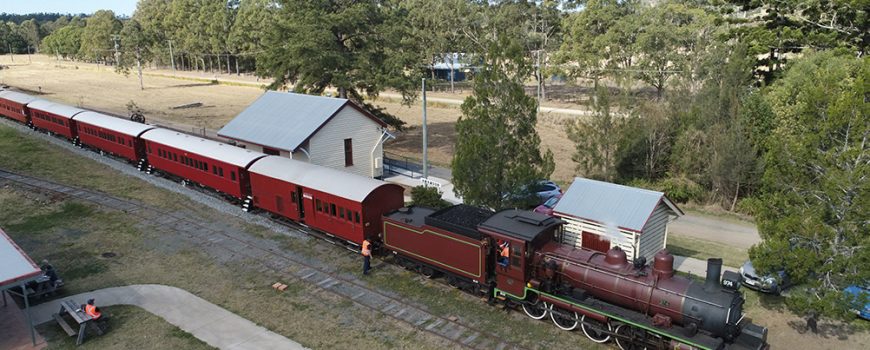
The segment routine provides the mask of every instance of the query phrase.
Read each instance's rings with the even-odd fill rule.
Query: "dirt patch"
[[[144,78],[145,90],[139,90],[138,77],[134,74],[126,76],[115,73],[112,67],[78,62],[57,61],[50,57],[41,55],[31,55],[32,63],[12,65],[0,74],[0,82],[35,94],[40,93],[49,99],[72,105],[124,116],[129,114],[126,105],[132,100],[143,109],[146,121],[197,134],[211,135],[237,115],[263,93],[260,84],[269,83],[251,76],[219,75],[182,71],[183,78],[171,78],[172,71],[148,69]],[[430,102],[427,115],[430,144],[429,158],[435,165],[448,166],[453,156],[453,144],[455,140],[455,122],[462,115],[458,104]],[[573,147],[565,132],[565,122],[573,117],[550,113],[540,113],[537,127],[542,143],[542,149],[552,149],[556,160],[556,169],[551,178],[563,184],[570,183],[575,174],[570,155],[573,151]],[[416,159],[422,159],[421,108],[419,101],[411,106],[402,105],[398,99],[386,97],[373,101],[408,124],[409,130],[400,134],[398,139],[386,144],[386,151]],[[564,96],[586,91],[582,87],[559,85],[551,88],[555,96],[565,100],[547,102],[546,106],[562,108],[585,108],[582,101],[575,101]],[[465,91],[455,94],[447,92],[431,93],[432,97],[462,100],[471,92]],[[178,109],[172,107],[201,102],[202,107]],[[0,56],[0,63],[10,58]],[[221,84],[215,84],[215,78],[220,79]]]

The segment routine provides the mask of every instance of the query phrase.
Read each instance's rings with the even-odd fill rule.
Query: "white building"
[[[272,155],[278,155],[374,178],[383,176],[383,143],[389,135],[384,122],[347,99],[343,99],[283,92],[268,91],[219,131],[218,135],[235,141],[246,148]]]
[[[683,215],[682,211],[661,192],[654,191],[582,178],[576,178],[554,208],[554,215],[566,221],[562,238],[563,243],[605,252],[613,246],[619,246],[631,261],[638,257],[645,257],[647,261],[651,261],[656,252],[666,247],[669,222]]]

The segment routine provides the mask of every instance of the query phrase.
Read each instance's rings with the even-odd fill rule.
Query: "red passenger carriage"
[[[269,156],[255,162],[249,169],[252,194],[255,206],[336,236],[359,245],[366,238],[376,237],[380,232],[383,214],[402,207],[404,203],[403,188],[397,185],[337,170],[277,156]]]
[[[38,98],[22,93],[11,91],[0,91],[0,115],[16,120],[27,125],[30,121],[29,111],[27,104],[38,99]]]
[[[239,199],[246,197],[250,194],[247,166],[266,155],[261,153],[243,149],[238,147],[169,130],[156,128],[145,132],[141,136],[145,143],[147,151],[147,158],[150,166],[176,176],[187,179]]]
[[[81,143],[94,148],[119,156],[134,162],[145,158],[145,142],[138,136],[147,131],[155,128],[149,125],[138,123],[96,112],[86,111],[75,116],[76,131]]]
[[[73,117],[80,113],[85,112],[85,110],[70,106],[45,100],[35,100],[27,105],[30,112],[31,122],[35,128],[46,130],[52,133],[64,136],[68,139],[74,139],[77,135],[77,131]]]

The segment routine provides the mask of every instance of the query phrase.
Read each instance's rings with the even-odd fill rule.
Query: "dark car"
[[[787,288],[791,284],[787,275],[783,270],[776,271],[776,274],[770,274],[762,276],[759,276],[751,262],[747,260],[739,270],[739,272],[742,278],[742,282],[746,287],[765,293],[773,294],[777,295],[781,293],[783,289]]]
[[[870,320],[870,286],[866,285],[864,286],[852,285],[843,290],[844,292],[851,300],[850,310],[856,314],[857,316],[866,320]]]
[[[553,210],[556,205],[563,195],[560,193],[548,199],[542,204],[538,206],[534,209],[535,212],[551,216],[553,215]]]

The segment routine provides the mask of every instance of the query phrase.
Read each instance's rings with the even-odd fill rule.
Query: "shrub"
[[[416,186],[411,191],[412,205],[428,207],[435,209],[439,209],[447,207],[452,204],[442,199],[441,195],[435,187]]]

